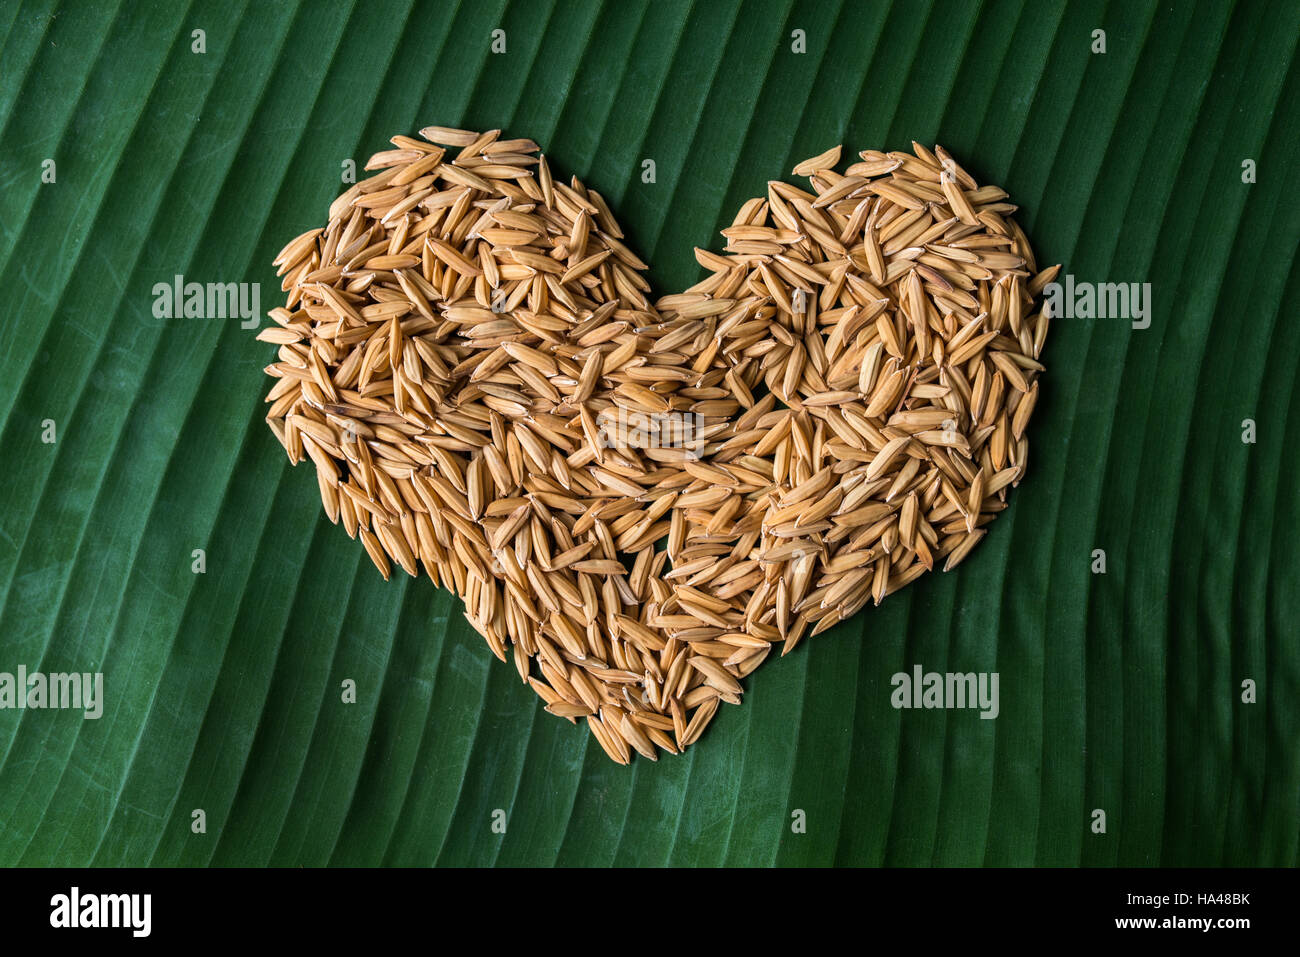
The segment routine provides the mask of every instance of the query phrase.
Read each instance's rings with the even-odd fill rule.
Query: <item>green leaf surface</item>
[[[376,2],[10,2],[0,4],[0,457],[0,672],[104,672],[104,713],[0,708],[0,864],[92,865],[1025,865],[1288,864],[1300,860],[1300,485],[1294,478],[1300,439],[1300,326],[1282,313],[1297,296],[1300,5],[1293,0],[1161,4],[811,0]],[[1057,318],[1049,339],[1028,475],[985,541],[956,572],[923,580],[759,670],[686,756],[616,767],[582,729],[551,717],[463,620],[457,600],[425,579],[382,582],[356,544],[322,517],[310,468],[292,469],[261,419],[271,349],[233,320],[155,319],[155,282],[260,282],[263,311],[280,295],[270,260],[287,239],[323,221],[343,167],[428,124],[502,129],[541,142],[553,166],[603,191],[663,294],[697,281],[692,246],[714,247],[738,205],[804,158],[842,141],[848,152],[940,142],[980,179],[1008,189],[1040,256],[1086,282],[1151,282],[1152,322]],[[892,675],[924,670],[999,673],[1001,714],[891,707]],[[1106,574],[1090,572],[1094,548],[1106,550]],[[656,183],[641,182],[642,160],[656,161]],[[1242,183],[1243,160],[1256,161],[1258,182]],[[495,29],[506,30],[507,52],[490,51]]]

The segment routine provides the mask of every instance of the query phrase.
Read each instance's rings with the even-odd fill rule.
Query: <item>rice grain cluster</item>
[[[297,236],[275,258],[288,300],[258,337],[279,347],[267,421],[293,462],[313,460],[326,515],[362,544],[385,578],[394,564],[453,589],[497,658],[509,659],[554,715],[585,722],[612,760],[678,752],[696,741],[723,702],[739,703],[744,679],[781,643],[782,652],[934,568],[956,566],[978,542],[1026,468],[1025,427],[1038,396],[1039,357],[1048,324],[1040,293],[1056,270],[1040,271],[1001,189],[978,186],[943,150],[864,154],[841,175],[838,148],[795,167],[812,191],[778,182],[739,210],[723,254],[695,250],[710,276],[689,290],[651,303],[644,271],[602,197],[576,180],[556,183],[532,140],[432,127],[370,158],[373,174],[333,202],[326,227]]]

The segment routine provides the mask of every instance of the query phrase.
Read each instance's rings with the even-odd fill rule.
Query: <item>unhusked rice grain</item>
[[[602,196],[576,180],[556,181],[533,141],[431,126],[369,159],[370,176],[335,199],[326,225],[291,240],[275,259],[287,298],[258,338],[277,346],[267,422],[294,462],[313,460],[326,515],[360,541],[381,574],[425,572],[461,597],[467,618],[501,660],[509,659],[554,715],[585,723],[613,761],[679,751],[698,739],[722,702],[739,703],[745,678],[780,644],[783,652],[941,564],[946,570],[966,558],[1023,474],[1047,318],[1040,295],[1058,267],[1040,271],[1003,190],[977,184],[943,149],[864,153],[840,175],[838,146],[797,166],[812,190],[775,181],[724,230],[725,253],[695,250],[709,276],[686,291],[651,302],[645,264],[632,253]]]

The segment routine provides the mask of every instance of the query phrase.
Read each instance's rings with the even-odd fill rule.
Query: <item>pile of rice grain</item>
[[[788,652],[811,625],[814,635],[914,580],[941,560],[945,571],[959,564],[979,541],[1027,467],[1025,430],[1038,397],[1039,358],[1050,322],[1041,295],[1060,267],[1040,271],[1004,190],[981,186],[940,147],[932,152],[913,142],[914,153],[868,151],[839,175],[839,147],[797,165],[793,173],[810,177],[812,192],[771,181],[767,196],[746,202],[724,234],[728,256],[696,249],[697,260],[713,274],[685,294],[658,302],[665,320],[679,319],[710,301],[721,318],[713,334],[719,352],[730,361],[758,360],[763,386],[782,406],[759,418],[754,442],[734,445],[711,461],[722,470],[732,461],[769,463],[773,484],[744,514],[761,513],[761,534],[749,558],[765,575],[745,609],[744,622],[775,622]],[[732,383],[743,404],[751,408],[747,377]]]
[[[276,259],[288,298],[259,338],[279,345],[267,421],[294,463],[312,458],[326,514],[360,541],[385,578],[393,563],[453,588],[494,654],[514,665],[555,715],[585,722],[614,761],[685,749],[779,641],[787,652],[812,625],[814,633],[912,580],[942,558],[948,568],[965,558],[1025,468],[1024,426],[1034,406],[1046,315],[1035,307],[1052,270],[1040,273],[1000,189],[979,187],[942,152],[867,153],[842,176],[833,172],[839,148],[795,168],[811,178],[813,193],[772,182],[767,198],[747,202],[726,235],[728,256],[696,250],[710,278],[652,305],[643,271],[602,197],[577,181],[556,183],[533,141],[430,127],[370,159],[372,175],[334,201],[327,225],[291,240]]]

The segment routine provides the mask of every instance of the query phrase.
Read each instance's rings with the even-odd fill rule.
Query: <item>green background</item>
[[[364,3],[0,3],[0,463],[0,670],[105,671],[107,709],[97,722],[73,712],[0,710],[0,862],[11,864],[1296,864],[1300,831],[1299,403],[1296,275],[1300,3],[1259,3],[593,2]],[[288,238],[322,222],[342,167],[427,124],[503,129],[541,142],[553,164],[605,193],[663,293],[697,280],[692,245],[716,247],[736,207],[800,160],[843,140],[848,151],[941,142],[979,179],[1008,188],[1041,257],[1088,281],[1152,282],[1154,322],[1057,319],[1049,339],[1028,475],[986,540],[957,573],[931,576],[760,670],[687,756],[615,767],[585,731],[549,716],[427,579],[382,582],[358,545],[322,517],[310,467],[292,469],[261,419],[272,349],[231,321],[154,319],[151,287],[168,280],[261,282],[265,311],[279,292],[269,261]],[[998,671],[1002,715],[892,709],[890,675],[916,664],[935,671]],[[1107,574],[1089,573],[1093,548],[1106,549]],[[207,549],[207,574],[191,573],[192,549]],[[507,54],[488,51],[495,28],[507,30]],[[1258,683],[1258,704],[1241,703],[1242,680]],[[43,159],[57,160],[57,183],[41,184]],[[642,159],[657,161],[657,183],[641,183]],[[345,678],[358,682],[358,703],[340,702]],[[191,833],[192,809],[206,810],[207,833]],[[1245,158],[1258,162],[1258,183],[1242,184]],[[1257,421],[1258,443],[1242,443],[1244,418]],[[791,52],[792,30],[806,30],[807,53]],[[206,30],[207,53],[190,52],[195,28]],[[1105,55],[1089,52],[1097,28],[1108,35]],[[1107,812],[1105,835],[1089,828],[1095,808]],[[57,443],[41,443],[45,419],[57,423]],[[506,811],[507,833],[493,833],[493,810]]]

